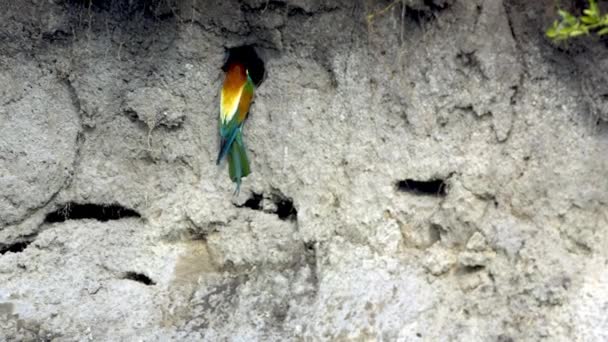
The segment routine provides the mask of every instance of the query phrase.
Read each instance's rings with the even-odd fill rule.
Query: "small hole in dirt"
[[[422,181],[411,179],[405,179],[407,180],[398,181],[396,185],[398,190],[403,192],[407,192],[419,195],[442,196],[447,196],[447,187],[445,181],[442,179],[435,179],[426,181]]]
[[[263,211],[266,213],[276,214],[281,220],[288,220],[293,221],[297,220],[297,211],[295,208],[291,199],[286,197],[281,194],[273,194],[265,198],[264,194],[252,192],[250,197],[241,205],[233,204],[239,208],[246,208]],[[272,208],[272,209],[265,208],[264,201],[272,201],[276,209]]]
[[[262,209],[262,205],[263,195],[252,192],[251,197],[245,201],[245,203],[238,207],[246,207],[255,210],[260,210]]]
[[[57,30],[51,33],[47,32],[46,32],[41,35],[43,39],[52,43],[56,41],[65,41],[72,35],[62,30]]]
[[[473,266],[464,266],[462,267],[462,271],[467,274],[473,273],[481,271],[486,267],[481,265],[480,265],[477,265]]]
[[[127,272],[123,275],[122,279],[132,280],[138,282],[139,282],[147,286],[157,285],[156,284],[156,283],[149,278],[149,277],[144,274],[135,272]]]
[[[305,247],[307,251],[311,252],[315,252],[315,241],[304,242],[304,247]]]
[[[231,64],[238,63],[243,65],[248,72],[250,77],[256,86],[259,87],[264,80],[265,72],[265,68],[264,61],[259,56],[253,44],[235,47],[227,49],[227,57],[226,61],[222,67],[222,71],[226,72]]]
[[[433,20],[437,18],[437,13],[440,12],[448,7],[447,3],[443,5],[438,5],[435,1],[429,0],[424,0],[423,3],[425,7],[414,7],[403,4],[406,8],[402,9],[404,17],[419,25]]]
[[[464,51],[460,51],[456,56],[456,60],[462,65],[466,67],[472,68],[477,67],[479,66],[479,62],[475,54],[477,52],[475,51],[466,52]]]
[[[134,210],[122,206],[118,204],[96,204],[86,203],[84,204],[69,202],[58,209],[48,214],[45,219],[44,223],[52,223],[63,222],[67,220],[93,219],[104,222],[111,220],[117,220],[130,217],[141,218],[140,214]]]
[[[8,252],[17,253],[23,252],[33,241],[34,240],[23,240],[25,241],[14,242],[16,243],[6,245],[2,244],[0,244],[0,255],[2,255]]]
[[[306,11],[302,8],[296,7],[292,7],[294,8],[290,8],[287,14],[288,17],[300,16],[305,17],[309,17],[313,14]]]
[[[497,341],[498,342],[513,342],[514,340],[513,338],[507,335],[503,334],[502,334],[498,336]]]
[[[437,242],[441,240],[441,231],[444,229],[439,225],[435,224],[431,224],[429,228],[429,239],[430,245],[432,245]]]
[[[285,220],[289,219],[290,220],[296,220],[297,216],[297,212],[294,206],[293,205],[293,201],[290,199],[286,198],[282,198],[277,201],[277,211],[276,213],[280,219]]]

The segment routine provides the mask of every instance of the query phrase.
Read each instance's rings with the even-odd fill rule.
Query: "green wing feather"
[[[237,184],[236,193],[238,193],[240,188],[241,180],[244,176],[245,177],[251,173],[248,159],[245,147],[242,138],[240,128],[236,135],[236,137],[230,148],[230,151],[228,155],[229,168],[229,172],[231,180]]]

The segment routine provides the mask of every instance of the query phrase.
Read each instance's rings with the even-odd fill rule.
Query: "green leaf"
[[[594,0],[589,0],[589,11],[595,15],[595,16],[599,16],[599,8],[596,1]]]
[[[558,23],[557,21],[553,21],[555,22],[547,29],[545,33],[548,37],[553,38],[557,33],[557,29]]]
[[[596,24],[599,22],[599,18],[588,16],[582,16],[581,19],[582,22],[586,24]]]
[[[576,17],[573,16],[573,15],[566,11],[562,10],[558,10],[559,15],[561,16],[566,23],[571,24],[575,24],[577,21]]]
[[[571,37],[574,37],[579,36],[587,33],[584,30],[580,29],[576,29],[574,30],[569,33]]]
[[[588,0],[588,8],[583,10],[583,15],[578,17],[565,10],[558,9],[558,14],[561,20],[556,20],[545,32],[546,36],[556,41],[566,40],[566,39],[583,35],[587,35],[591,32],[595,32],[599,35],[608,35],[608,14],[602,15],[596,0]]]

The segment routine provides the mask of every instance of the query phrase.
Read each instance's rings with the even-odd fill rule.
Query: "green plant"
[[[546,36],[556,41],[561,41],[582,35],[586,35],[593,31],[600,36],[608,34],[608,14],[602,16],[596,0],[589,0],[589,7],[583,10],[583,16],[577,17],[564,10],[558,10],[558,13],[561,18],[560,20],[556,20],[550,28],[546,32]]]

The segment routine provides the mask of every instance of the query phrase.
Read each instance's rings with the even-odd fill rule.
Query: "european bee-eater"
[[[235,194],[239,192],[242,177],[243,178],[250,174],[250,167],[242,135],[242,130],[244,122],[248,114],[250,105],[254,96],[255,85],[250,76],[249,71],[243,63],[236,61],[229,61],[225,68],[225,78],[221,92],[220,109],[220,134],[221,142],[219,154],[217,160],[218,166],[225,156],[228,158],[229,168],[229,174],[232,181],[236,183],[236,189]]]

